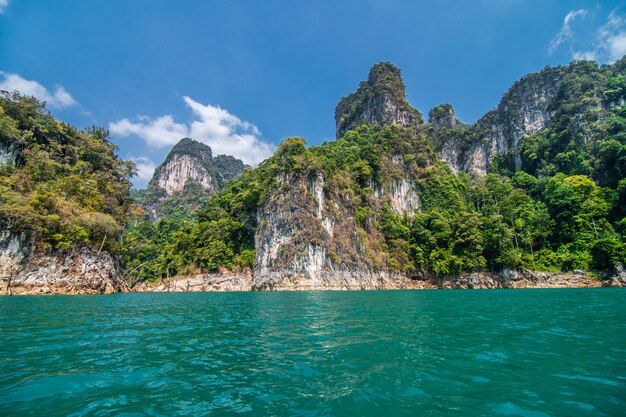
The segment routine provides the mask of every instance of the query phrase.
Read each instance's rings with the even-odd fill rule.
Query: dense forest
[[[44,104],[31,97],[23,97],[16,93],[3,92],[0,96],[0,185],[0,227],[4,230],[17,233],[28,233],[37,251],[67,250],[77,245],[87,245],[98,250],[103,250],[115,253],[120,250],[120,237],[131,213],[139,207],[133,205],[129,195],[130,179],[134,169],[134,163],[120,160],[116,154],[117,147],[109,141],[108,132],[102,128],[92,127],[79,131],[67,124],[56,120],[46,111]]]
[[[325,194],[348,200],[356,213],[360,235],[369,240],[367,248],[372,266],[410,275],[422,270],[441,275],[472,271],[518,268],[546,271],[583,269],[604,270],[625,259],[626,212],[626,107],[622,106],[626,91],[626,80],[621,63],[612,66],[599,66],[591,62],[580,62],[557,68],[563,78],[562,97],[558,97],[559,107],[553,109],[555,123],[539,134],[522,138],[517,153],[496,157],[489,175],[480,177],[461,172],[457,175],[435,156],[436,135],[431,124],[416,124],[415,128],[362,125],[335,141],[307,148],[302,138],[291,138],[284,141],[273,156],[232,182],[197,213],[197,219],[189,221],[162,220],[158,222],[147,221],[127,230],[123,252],[124,261],[131,265],[148,262],[147,274],[153,276],[191,272],[195,270],[215,271],[222,267],[234,270],[252,267],[254,262],[254,233],[257,228],[257,211],[266,199],[280,187],[277,177],[297,173],[308,177],[322,171],[327,179]],[[416,180],[422,209],[416,214],[397,214],[386,204],[377,206],[371,197],[375,186],[381,187],[407,174]],[[480,125],[458,125],[450,132],[469,142],[481,139]],[[400,154],[402,162],[400,171],[390,160]],[[516,168],[515,157],[521,159],[521,166]]]
[[[423,123],[418,111],[406,110],[415,123],[405,126],[361,123],[336,140],[308,148],[302,138],[286,138],[273,156],[224,184],[224,189],[210,198],[193,216],[178,213],[175,206],[158,221],[142,215],[141,209],[130,202],[129,185],[133,164],[119,160],[105,130],[94,128],[79,131],[53,119],[35,99],[6,94],[0,99],[0,142],[6,155],[15,150],[15,163],[7,160],[0,169],[0,217],[3,229],[31,232],[40,251],[63,250],[77,244],[101,247],[119,256],[126,271],[141,268],[143,280],[224,268],[235,272],[255,266],[255,232],[260,228],[258,211],[273,195],[289,193],[288,184],[280,178],[312,178],[323,172],[325,196],[355,214],[357,236],[370,268],[397,272],[410,276],[420,273],[447,275],[467,271],[490,271],[512,268],[542,271],[607,270],[626,259],[626,64],[623,60],[611,66],[585,61],[557,68],[561,86],[548,128],[520,139],[518,147],[496,157],[487,176],[463,172],[456,173],[436,155],[446,135],[457,137],[468,146],[482,139],[481,124],[457,124],[437,133],[432,123]],[[410,178],[419,194],[419,210],[400,213],[375,195],[401,178]],[[351,261],[337,249],[327,253],[334,265],[349,265]],[[355,114],[356,103],[344,100],[340,104],[350,110],[350,120],[361,120]],[[320,242],[333,249],[342,245]]]

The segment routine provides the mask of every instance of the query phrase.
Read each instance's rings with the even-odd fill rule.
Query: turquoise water
[[[535,290],[248,293],[126,294],[107,296],[46,296],[0,297],[0,416],[170,416],[174,415],[329,416],[626,416],[626,289]]]

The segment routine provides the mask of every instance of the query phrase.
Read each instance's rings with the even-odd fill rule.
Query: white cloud
[[[597,61],[598,58],[596,52],[592,51],[581,51],[579,52],[574,52],[572,56],[573,60],[584,60]]]
[[[139,122],[132,122],[126,118],[109,124],[109,129],[111,133],[121,136],[126,136],[135,135],[143,139],[152,147],[159,148],[175,144],[182,138],[188,135],[188,126],[181,124],[175,122],[172,115],[165,115],[152,120],[144,116],[138,118]]]
[[[615,9],[610,12],[603,25],[596,29],[590,28],[580,28],[587,31],[587,36],[580,36],[577,40],[571,27],[572,20],[577,16],[584,16],[588,11],[582,10],[570,11],[564,19],[563,25],[560,32],[551,40],[548,50],[550,54],[554,53],[558,48],[565,44],[569,46],[572,58],[576,60],[595,60],[595,61],[612,63],[626,55],[626,16],[618,14],[618,9]]]
[[[0,14],[2,14],[5,10],[8,5],[9,0],[0,0]]]
[[[587,10],[581,9],[577,10],[568,12],[563,21],[561,29],[557,35],[551,40],[548,50],[549,53],[552,54],[558,49],[560,45],[569,40],[573,39],[574,35],[570,25],[571,25],[572,20],[578,16],[583,16],[587,14]]]
[[[613,62],[623,57],[626,53],[626,17],[618,15],[616,9],[609,14],[606,24],[600,28],[598,32],[597,49],[602,50],[607,55],[610,62]]]
[[[125,137],[133,135],[142,138],[150,147],[161,148],[175,144],[183,137],[190,137],[209,145],[215,155],[220,154],[231,155],[250,165],[256,165],[270,155],[276,149],[273,145],[262,140],[262,134],[254,124],[242,120],[225,109],[208,104],[204,105],[185,95],[184,101],[191,110],[195,119],[185,124],[175,122],[172,115],[166,115],[152,119],[145,116],[138,117],[136,122],[126,118],[109,124],[109,129],[112,134]]]
[[[33,96],[42,101],[44,101],[50,106],[59,109],[71,107],[79,103],[65,90],[63,86],[56,86],[52,92],[36,81],[26,79],[17,74],[7,73],[0,71],[0,76],[5,77],[0,83],[0,90],[6,90],[10,92],[17,91],[26,96]]]
[[[129,158],[135,163],[137,174],[134,179],[135,186],[144,186],[152,177],[157,166],[154,162],[147,157],[143,156],[138,157],[134,157],[130,156]]]

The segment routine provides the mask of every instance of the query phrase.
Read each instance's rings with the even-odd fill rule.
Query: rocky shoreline
[[[409,277],[397,274],[352,272],[330,272],[314,279],[304,276],[283,277],[281,286],[259,285],[263,280],[253,280],[253,275],[251,271],[239,273],[225,272],[212,274],[200,274],[185,276],[178,276],[151,282],[141,282],[131,286],[113,274],[102,274],[91,256],[79,252],[67,257],[64,263],[54,263],[44,268],[33,266],[26,268],[28,272],[14,276],[10,285],[5,277],[2,281],[1,295],[54,294],[74,295],[123,293],[132,292],[224,292],[247,291],[307,291],[348,290],[488,289],[523,288],[583,288],[606,287],[626,287],[626,271],[623,267],[611,276],[607,274],[598,276],[582,271],[576,271],[572,273],[554,273],[508,270],[493,273],[479,272],[440,277],[433,276]],[[72,261],[76,264],[70,266],[66,264]],[[86,257],[91,262],[85,262]]]
[[[106,252],[96,252],[88,247],[76,248],[68,251],[44,254],[31,251],[32,243],[25,234],[0,233],[0,295],[39,294],[64,294],[68,295],[124,293],[131,292],[216,292],[239,291],[314,291],[339,290],[455,289],[546,288],[626,287],[626,269],[622,263],[617,263],[613,270],[598,274],[581,271],[567,273],[557,272],[537,272],[526,270],[506,270],[494,272],[477,272],[446,276],[437,276],[423,273],[410,277],[395,273],[354,269],[302,271],[277,268],[257,268],[237,273],[223,270],[218,273],[202,273],[191,275],[175,276],[155,281],[136,282],[122,273],[118,262]]]

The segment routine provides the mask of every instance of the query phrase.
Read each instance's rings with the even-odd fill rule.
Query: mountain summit
[[[349,130],[353,129],[364,123],[374,124],[382,126],[396,124],[404,127],[423,123],[422,115],[407,102],[404,82],[399,68],[388,62],[381,62],[371,67],[367,81],[362,82],[356,91],[342,98],[336,107],[335,113],[336,127],[336,137],[340,138]]]
[[[199,208],[208,197],[221,190],[226,182],[241,175],[245,166],[242,161],[228,155],[220,155],[213,157],[211,148],[205,144],[189,138],[183,138],[172,148],[162,163],[156,170],[148,185],[144,199],[145,207],[154,218],[160,217],[165,206],[175,206],[190,212]]]

